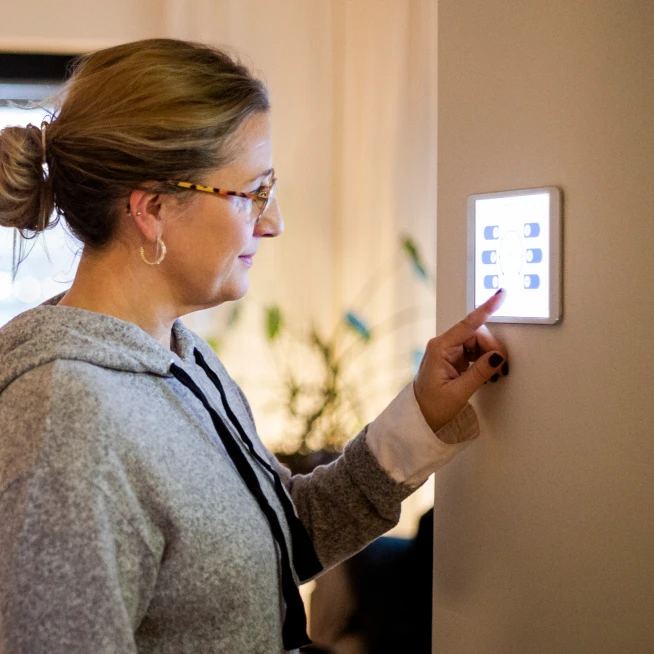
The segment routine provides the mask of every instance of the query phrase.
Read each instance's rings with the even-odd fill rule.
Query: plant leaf
[[[330,344],[323,341],[319,334],[317,330],[314,326],[311,330],[310,336],[311,342],[315,344],[323,356],[328,365],[332,359],[332,349]]]
[[[266,333],[269,340],[272,341],[279,335],[282,324],[282,316],[281,309],[277,306],[266,307]]]
[[[343,315],[348,326],[352,329],[366,342],[370,341],[372,335],[371,332],[363,319],[352,311],[348,311]]]
[[[429,276],[419,251],[414,241],[410,237],[406,236],[402,238],[402,246],[404,251],[410,259],[416,274],[423,279],[428,280]]]
[[[241,316],[241,307],[240,303],[236,303],[232,309],[228,318],[227,323],[227,327],[231,327],[237,324]]]
[[[216,337],[209,337],[205,339],[207,343],[216,353],[217,354],[219,354],[222,348],[222,343],[220,339]]]
[[[411,355],[412,371],[414,376],[417,375],[419,368],[425,353],[425,349],[416,349],[412,351]]]

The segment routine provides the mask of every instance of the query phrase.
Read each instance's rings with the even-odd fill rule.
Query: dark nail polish
[[[502,366],[502,370],[501,368],[502,373],[504,376],[508,376],[509,372],[509,366],[508,362],[505,362]]]
[[[504,359],[500,354],[496,353],[495,353],[490,357],[489,362],[491,366],[491,367],[495,368],[499,366],[503,363]]]
[[[499,295],[504,289],[500,288],[494,295],[495,296]]]
[[[498,381],[500,375],[498,374],[500,373],[495,373],[490,379],[490,381],[494,383]]]

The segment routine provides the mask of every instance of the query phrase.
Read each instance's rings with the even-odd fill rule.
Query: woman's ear
[[[162,226],[161,221],[161,215],[162,195],[140,190],[135,190],[130,193],[128,204],[128,214],[132,219],[139,230],[146,239],[151,242],[156,242],[161,235]]]

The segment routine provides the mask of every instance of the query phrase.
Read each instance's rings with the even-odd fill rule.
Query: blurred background
[[[0,125],[41,122],[45,110],[25,111],[28,101],[42,101],[57,91],[59,71],[66,71],[67,56],[142,38],[169,37],[200,41],[227,48],[262,77],[271,91],[275,170],[278,177],[278,196],[287,229],[280,239],[262,244],[251,274],[250,292],[241,302],[185,317],[185,322],[212,343],[252,403],[261,438],[275,452],[338,450],[361,426],[373,418],[412,377],[425,342],[435,331],[436,169],[436,0],[151,0],[115,0],[111,3],[83,0],[19,3],[2,0],[3,21],[0,25]],[[13,233],[0,229],[0,323],[66,288],[74,276],[79,245],[60,227],[39,240],[14,281],[12,274]],[[433,503],[433,484],[429,483],[405,503],[401,522],[392,535],[410,539],[416,534],[419,519]],[[44,70],[44,57],[36,57],[35,69],[26,58],[35,54],[56,56],[56,67]],[[339,378],[328,377],[334,361],[338,362]],[[331,392],[332,406],[324,405]]]

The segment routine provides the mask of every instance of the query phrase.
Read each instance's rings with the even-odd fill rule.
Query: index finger
[[[505,289],[501,289],[483,304],[470,313],[441,336],[443,343],[448,347],[462,345],[468,340],[473,337],[479,328],[486,323],[491,316],[500,308],[504,301],[506,294]]]

